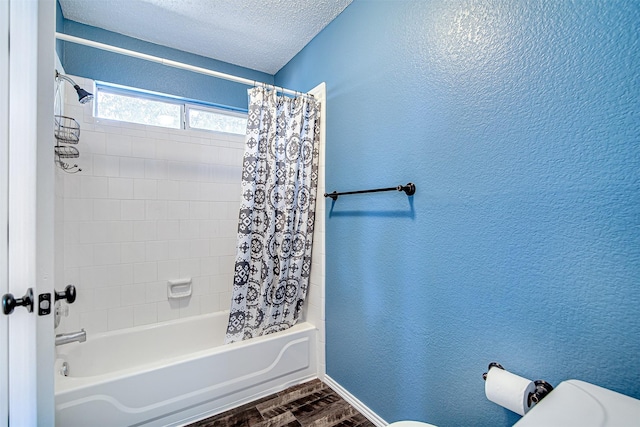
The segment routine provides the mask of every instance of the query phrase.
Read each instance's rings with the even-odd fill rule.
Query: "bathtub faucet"
[[[86,333],[83,327],[80,331],[64,334],[60,334],[56,335],[55,340],[55,346],[67,344],[73,342],[86,342]]]

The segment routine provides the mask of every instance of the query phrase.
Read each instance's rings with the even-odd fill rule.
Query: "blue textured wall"
[[[67,74],[79,76],[183,97],[243,109],[247,109],[247,86],[240,84],[166,66],[65,41],[61,60]],[[273,83],[273,76],[257,71],[193,54],[150,43],[65,19],[63,32],[67,34],[188,64],[267,83]]]
[[[413,198],[393,193],[344,197],[327,203],[327,373],[386,420],[417,419],[445,426],[511,426],[519,417],[485,399],[481,375],[493,360],[518,374],[555,383],[575,377],[640,398],[640,80],[640,3],[634,0],[620,1],[370,1],[356,0],[276,76],[276,84],[304,91],[325,80],[327,84],[327,189],[340,191],[384,187],[414,181],[418,190]]]

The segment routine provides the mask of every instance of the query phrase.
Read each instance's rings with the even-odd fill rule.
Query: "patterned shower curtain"
[[[241,206],[239,215],[238,238],[231,308],[226,336],[227,344],[289,328],[297,322],[307,293],[311,267],[311,257],[318,176],[319,124],[319,104],[311,96],[288,98],[261,87],[249,89],[249,108],[245,151],[243,161]]]

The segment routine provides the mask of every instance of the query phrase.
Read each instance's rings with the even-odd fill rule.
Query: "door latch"
[[[43,293],[45,294],[40,294],[38,297],[39,300],[38,305],[38,315],[43,316],[43,315],[47,315],[51,313],[51,294],[49,293]]]

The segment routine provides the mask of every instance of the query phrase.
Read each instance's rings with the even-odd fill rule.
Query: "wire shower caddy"
[[[77,144],[79,140],[80,130],[80,126],[78,122],[74,119],[70,117],[59,115],[55,115],[54,119],[55,123],[54,134],[57,141],[62,143],[69,144]]]
[[[69,173],[75,173],[81,171],[77,164],[70,165],[70,164],[61,159],[73,159],[79,157],[79,150],[72,145],[79,143],[80,129],[80,125],[76,120],[70,117],[59,115],[54,115],[54,135],[56,139],[56,143],[54,150],[56,158],[56,162],[61,169]]]

